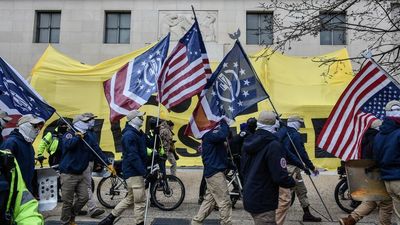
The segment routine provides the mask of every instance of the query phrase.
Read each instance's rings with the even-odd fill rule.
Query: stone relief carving
[[[169,32],[171,32],[171,41],[176,41],[180,39],[186,32],[190,28],[194,21],[194,17],[191,11],[159,11],[159,33],[160,37],[165,36]],[[209,42],[216,42],[217,40],[216,36],[217,20],[217,11],[196,11],[196,15],[198,20],[204,41]]]

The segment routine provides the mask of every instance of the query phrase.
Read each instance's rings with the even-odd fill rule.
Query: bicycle
[[[182,203],[185,197],[185,188],[183,182],[178,177],[171,175],[163,175],[158,164],[154,164],[152,171],[148,167],[148,174],[145,181],[146,190],[151,185],[150,195],[152,203],[158,208],[165,211],[170,211],[179,207]],[[122,160],[114,161],[114,167],[117,173],[117,176],[110,176],[102,178],[98,185],[97,192],[97,196],[100,203],[107,208],[113,208],[123,199],[127,196],[128,193],[126,181],[122,177]]]
[[[335,188],[334,195],[336,203],[339,207],[341,209],[346,213],[350,213],[362,203],[360,201],[356,201],[352,199],[348,186],[347,179],[347,177],[345,169],[343,165],[341,165],[341,166],[337,168],[337,170],[339,177],[339,181]]]

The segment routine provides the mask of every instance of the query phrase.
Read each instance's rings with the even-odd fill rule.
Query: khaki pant
[[[94,212],[97,207],[95,200],[96,199],[93,199],[92,187],[91,182],[92,174],[94,163],[95,162],[91,161],[88,166],[86,170],[85,170],[83,174],[84,174],[86,181],[89,184],[88,189],[88,194],[89,198],[87,203],[86,205],[88,209],[88,211],[90,215]]]
[[[296,181],[296,185],[292,190],[288,189],[282,188],[279,189],[279,199],[278,208],[276,211],[276,224],[280,225],[284,224],[284,221],[286,217],[288,211],[290,207],[291,199],[291,191],[295,191],[296,194],[298,198],[302,208],[305,208],[310,206],[307,195],[307,189],[304,183],[301,173],[300,169],[297,167],[292,165],[288,165],[287,168],[289,176],[293,176]]]
[[[214,209],[216,203],[219,208],[220,218],[221,220],[220,225],[232,225],[231,218],[232,211],[231,204],[227,183],[225,175],[221,172],[218,173],[209,178],[206,178],[207,190],[197,215],[193,219],[191,223],[192,225],[196,225],[203,224],[204,220]]]
[[[393,203],[394,215],[396,219],[396,223],[399,225],[400,223],[400,180],[395,180],[393,181],[385,181],[385,184],[387,192],[388,192],[392,199]]]
[[[61,182],[61,187],[63,204],[62,208],[61,217],[61,221],[64,225],[70,221],[73,221],[75,217],[85,204],[88,200],[88,184],[86,179],[84,175],[64,174],[60,174]],[[74,197],[76,193],[75,202]]]
[[[145,211],[146,199],[144,179],[142,176],[134,176],[136,177],[131,177],[126,180],[128,191],[128,193],[126,197],[119,203],[117,205],[112,211],[111,213],[115,216],[117,217],[121,215],[124,210],[133,205],[134,205],[134,216],[136,224],[138,224],[144,221],[144,215]]]
[[[385,201],[378,202],[372,201],[366,201],[362,202],[350,215],[355,219],[356,223],[364,217],[368,215],[377,207],[379,207],[379,224],[382,225],[391,225],[391,219],[393,211],[393,207],[392,200],[389,200]]]
[[[167,155],[167,159],[168,161],[171,165],[170,169],[171,175],[172,175],[176,176],[176,172],[177,164],[174,154],[172,152],[168,152]]]
[[[263,213],[257,214],[253,214],[252,212],[251,216],[253,217],[254,223],[256,225],[276,225],[275,218],[276,213],[275,210],[271,210],[273,211],[268,211]]]
[[[288,211],[290,207],[291,201],[291,189],[287,188],[284,188],[280,187],[279,190],[279,198],[278,207],[276,211],[276,224],[281,225],[283,225]]]

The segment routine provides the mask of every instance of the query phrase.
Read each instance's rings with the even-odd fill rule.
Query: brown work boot
[[[355,219],[350,215],[347,215],[349,216],[345,218],[341,218],[339,221],[341,225],[355,225],[356,223]]]

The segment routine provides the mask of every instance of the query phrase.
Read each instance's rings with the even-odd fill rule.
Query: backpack
[[[11,200],[9,210],[7,210],[7,204],[10,196],[10,190],[12,182],[12,171],[15,167],[14,157],[12,154],[8,154],[0,151],[0,224],[5,225],[10,225],[14,224],[12,220],[13,212],[17,195],[17,181],[18,177],[17,173],[15,173],[13,189],[13,195],[11,196]]]

